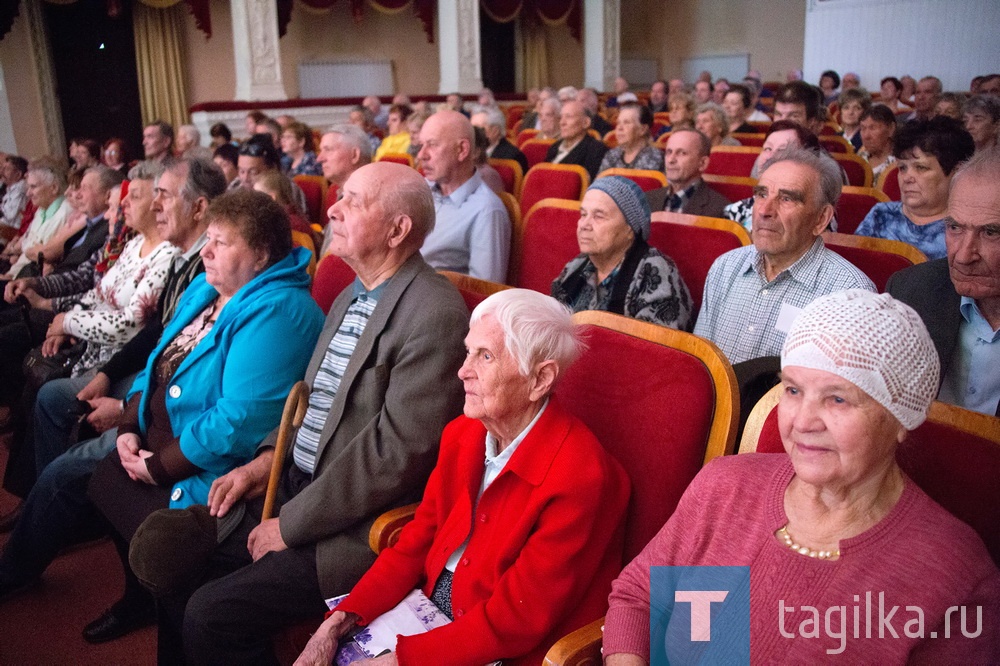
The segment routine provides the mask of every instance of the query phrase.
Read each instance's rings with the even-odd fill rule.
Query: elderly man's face
[[[928,114],[932,112],[936,103],[938,94],[935,83],[930,80],[922,80],[917,84],[914,96],[914,107],[916,111],[922,114]]]
[[[965,129],[969,132],[977,146],[987,144],[997,137],[998,130],[1000,130],[1000,122],[994,122],[988,113],[978,109],[965,113],[963,117]]]
[[[332,183],[342,185],[355,169],[359,158],[357,151],[350,146],[342,139],[342,135],[335,133],[327,133],[322,136],[317,160],[321,165],[324,177]]]
[[[988,95],[1000,96],[1000,77],[993,77],[993,78],[982,83],[979,90],[979,94]]]
[[[158,159],[164,156],[169,148],[170,140],[162,134],[157,126],[154,125],[146,127],[143,131],[143,137],[142,142],[144,153],[146,159]]]
[[[82,178],[80,186],[80,209],[90,218],[94,217],[107,209],[108,199],[108,191],[101,188],[98,174],[94,171],[88,171]]]
[[[559,125],[561,137],[566,141],[570,143],[582,139],[586,132],[589,125],[589,120],[582,105],[578,102],[569,102],[564,104],[561,112]]]
[[[656,82],[651,87],[649,96],[651,104],[658,106],[665,104],[668,98],[666,85],[662,82]]]
[[[774,120],[776,122],[780,120],[787,120],[804,127],[808,127],[809,120],[807,116],[806,106],[804,104],[796,103],[777,102],[775,105]]]
[[[771,165],[762,175],[754,191],[752,239],[756,249],[774,264],[788,266],[805,253],[828,223],[830,215],[824,215],[824,207],[818,199],[818,188],[819,174],[809,167],[790,161],[782,161]]]
[[[949,201],[949,215],[945,220],[947,254],[951,279],[958,293],[980,301],[989,299],[995,302],[1000,298],[1000,186],[984,177],[968,176],[955,181]]]
[[[712,94],[710,83],[703,81],[699,81],[695,84],[694,93],[697,104],[704,104],[711,100]]]
[[[700,154],[700,138],[696,133],[688,131],[674,132],[667,141],[664,152],[665,175],[669,183],[676,189],[685,189],[698,179],[708,164],[708,157]]]
[[[541,111],[539,113],[539,128],[540,132],[548,136],[553,136],[559,132],[559,112],[554,104],[543,104]]]
[[[153,208],[156,218],[156,224],[162,238],[178,246],[191,232],[197,223],[194,217],[194,207],[192,203],[185,201],[181,194],[182,189],[188,176],[188,169],[186,165],[181,165],[175,168],[165,171],[159,178],[154,189]]]
[[[860,80],[855,74],[849,73],[844,75],[841,86],[842,90],[854,89],[860,87]]]
[[[440,183],[447,183],[458,173],[459,165],[469,160],[470,155],[468,141],[463,141],[459,138],[458,133],[442,115],[436,114],[428,118],[421,129],[420,136],[422,143],[418,156],[425,175],[428,179]]]
[[[355,268],[364,264],[368,258],[385,250],[386,246],[386,234],[389,221],[377,198],[379,183],[373,172],[372,164],[352,173],[342,188],[343,196],[329,208],[328,213],[331,234],[330,251]]]
[[[470,121],[473,127],[478,127],[484,130],[490,145],[494,145],[498,143],[502,135],[502,129],[488,124],[488,117],[486,113],[476,113],[471,116]]]
[[[521,377],[516,360],[507,350],[502,329],[492,315],[486,315],[471,326],[465,341],[467,356],[458,374],[463,383],[465,391],[464,415],[481,421],[491,433],[508,442],[525,426],[525,417],[529,422],[533,412],[532,405],[538,398],[532,394],[532,377]]]

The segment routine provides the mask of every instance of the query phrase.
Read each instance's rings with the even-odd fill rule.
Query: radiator
[[[313,61],[301,62],[298,67],[300,97],[305,98],[351,97],[373,95],[392,95],[394,91],[392,60],[375,60],[361,61]]]

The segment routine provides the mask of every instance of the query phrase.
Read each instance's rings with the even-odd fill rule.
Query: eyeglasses
[[[253,157],[266,157],[267,152],[267,148],[263,145],[259,143],[252,143],[248,142],[243,144],[240,148],[239,153],[241,155]]]

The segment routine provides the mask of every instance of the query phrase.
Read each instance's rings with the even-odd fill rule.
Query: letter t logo
[[[728,591],[705,591],[675,590],[674,597],[675,602],[691,604],[691,642],[705,642],[711,640],[711,620],[710,611],[712,602],[722,602],[728,597]]]

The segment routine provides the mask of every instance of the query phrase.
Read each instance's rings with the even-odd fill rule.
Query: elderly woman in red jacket
[[[505,290],[486,299],[472,313],[465,363],[459,373],[466,391],[464,415],[449,424],[443,433],[439,459],[413,521],[404,528],[396,545],[386,550],[313,636],[296,664],[329,664],[341,637],[394,607],[418,586],[453,621],[416,636],[399,636],[395,651],[370,661],[379,664],[483,664],[501,658],[505,664],[538,664],[554,640],[603,614],[611,582],[622,563],[622,521],[629,496],[628,479],[619,464],[603,449],[589,430],[550,395],[559,377],[579,353],[579,344],[568,310],[552,298],[527,290]]]

